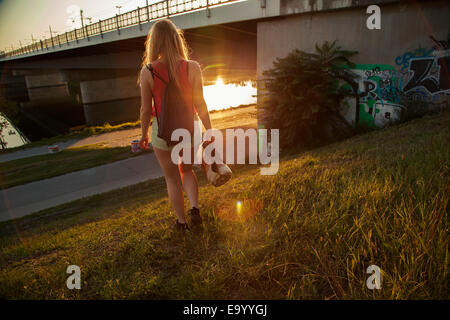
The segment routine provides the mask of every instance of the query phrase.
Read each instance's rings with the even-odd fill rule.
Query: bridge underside
[[[217,25],[185,30],[184,34],[190,49],[191,59],[196,60],[204,67],[215,64],[225,64],[224,70],[245,70],[251,77],[256,75],[256,45],[257,21],[246,21],[221,25]],[[69,50],[28,57],[19,61],[11,61],[11,68],[18,74],[33,74],[33,69],[40,73],[45,69],[61,70],[72,69],[78,70],[85,69],[126,69],[135,70],[140,68],[146,36],[113,42],[104,43],[93,46],[76,48]],[[7,70],[9,65],[8,61],[3,65]],[[209,71],[204,76],[208,79]]]
[[[51,135],[66,132],[69,128],[84,124],[93,125],[100,125],[106,122],[111,124],[138,120],[140,104],[140,93],[137,81],[144,51],[145,37],[136,38],[45,54],[26,58],[20,61],[8,62],[3,64],[2,84],[5,90],[6,97],[18,102],[22,113],[37,123]],[[214,83],[219,75],[226,82],[238,82],[256,78],[256,53],[257,39],[256,35],[257,25],[256,21],[250,21],[185,30],[185,37],[189,47],[190,59],[198,61],[203,69],[204,81],[206,85]]]

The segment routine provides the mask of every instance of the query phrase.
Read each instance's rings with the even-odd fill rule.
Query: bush
[[[316,53],[309,53],[296,49],[284,58],[277,58],[272,69],[263,72],[264,82],[260,88],[264,92],[261,96],[262,121],[267,128],[280,128],[280,147],[291,147],[297,145],[311,146],[332,140],[349,134],[353,129],[347,122],[340,113],[343,100],[350,96],[357,96],[357,87],[356,76],[350,69],[355,65],[348,59],[358,53],[354,51],[344,51],[335,42],[331,43],[326,42],[321,46],[315,45]]]

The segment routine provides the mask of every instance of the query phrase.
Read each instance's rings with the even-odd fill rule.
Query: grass
[[[167,198],[163,178],[62,205],[14,221],[0,223],[0,296],[7,299],[449,299],[448,252],[449,140],[450,114],[446,112],[385,129],[359,135],[348,140],[282,158],[279,172],[273,176],[261,176],[256,166],[233,167],[234,177],[227,185],[217,188],[206,185],[201,175],[200,202],[205,229],[184,236],[175,234],[171,228],[174,216]],[[73,263],[81,268],[82,290],[66,289],[66,268]],[[366,268],[374,263],[382,269],[381,290],[366,289]],[[238,212],[235,203],[242,200],[242,209]]]
[[[132,153],[130,146],[122,147],[106,147],[101,143],[69,148],[54,154],[46,154],[4,162],[0,164],[0,187],[4,189],[19,185],[60,175],[75,171],[89,168],[135,156],[139,154],[150,152],[148,150],[138,153]]]
[[[47,138],[42,139],[35,141],[29,143],[18,147],[4,149],[0,149],[0,154],[12,152],[25,149],[47,145],[51,145],[60,142],[62,142],[74,139],[79,139],[90,136],[121,130],[136,128],[140,126],[140,120],[134,122],[126,122],[121,124],[115,125],[110,125],[108,122],[101,126],[88,126],[80,130],[73,131],[67,134],[62,134]]]

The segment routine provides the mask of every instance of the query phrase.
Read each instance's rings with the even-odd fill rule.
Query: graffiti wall
[[[359,123],[370,126],[383,127],[390,121],[395,120],[398,116],[401,108],[400,101],[400,88],[395,68],[389,65],[382,65],[368,64],[366,65],[356,65],[353,71],[358,77],[359,84],[358,87],[358,93],[360,97],[359,112]],[[355,115],[354,108],[349,108],[346,116],[348,120],[354,120]]]
[[[406,95],[415,97],[417,99],[433,102],[439,102],[450,95],[449,76],[448,68],[450,59],[450,55],[449,50],[444,51],[435,50],[426,52],[425,51],[423,56],[407,56],[397,57],[396,62],[400,63],[401,68],[399,71],[399,76],[401,80],[402,90]]]
[[[358,124],[376,127],[382,127],[398,118],[402,109],[407,107],[402,105],[404,98],[413,101],[427,101],[431,105],[449,101],[450,95],[450,83],[449,79],[450,51],[448,47],[449,41],[439,41],[439,47],[427,48],[420,47],[403,53],[395,58],[392,65],[372,64],[364,64],[356,65],[354,71],[358,78],[358,93],[360,97]],[[344,106],[343,113],[349,122],[355,122],[355,102],[347,101]]]

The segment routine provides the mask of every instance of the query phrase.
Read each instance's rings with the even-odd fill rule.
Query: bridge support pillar
[[[13,101],[24,101],[28,100],[28,94],[25,80],[24,76],[19,76],[13,75],[9,70],[0,71],[0,80],[1,78],[0,87],[0,95],[4,93],[4,98]]]
[[[68,97],[70,96],[67,84],[68,83],[63,80],[62,73],[58,71],[54,73],[50,73],[35,75],[26,75],[25,78],[29,97],[30,101],[35,100],[47,99]]]
[[[83,113],[81,103],[77,97],[77,88],[71,88],[69,83],[65,80],[63,71],[59,70],[34,70],[27,72],[21,72],[24,74],[29,100],[20,103],[21,111],[31,119],[52,134],[63,133],[67,132],[69,128],[84,123]]]
[[[88,125],[101,125],[105,123],[114,124],[129,121],[136,121],[139,119],[140,101],[140,90],[137,84],[137,76],[129,76],[109,79],[90,81],[84,81],[80,82],[81,95],[86,123]]]

